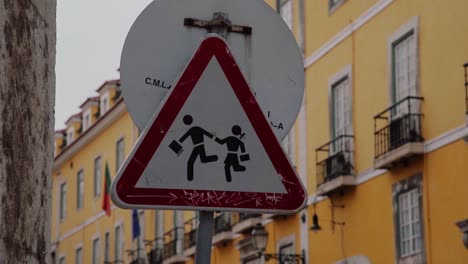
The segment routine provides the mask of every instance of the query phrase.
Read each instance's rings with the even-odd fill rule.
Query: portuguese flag
[[[102,208],[106,213],[109,217],[111,214],[111,208],[110,193],[111,179],[109,170],[107,162],[106,161],[105,171],[104,186]]]

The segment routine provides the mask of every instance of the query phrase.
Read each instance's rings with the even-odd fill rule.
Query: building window
[[[84,116],[83,121],[83,131],[88,129],[90,127],[91,123],[90,115],[90,111],[87,111]]]
[[[330,123],[330,137],[333,141],[329,149],[331,154],[335,154],[342,151],[345,154],[347,161],[352,162],[353,139],[352,114],[352,76],[351,78],[352,69],[352,65],[347,65],[341,70],[329,79],[329,83]]]
[[[110,251],[110,234],[111,233],[107,232],[105,234],[105,240],[104,257],[104,262],[106,263],[110,262],[109,249]]]
[[[291,0],[278,0],[278,10],[280,15],[283,19],[291,31],[293,28],[293,1]]]
[[[407,192],[400,194],[398,199],[399,215],[399,220],[400,224],[399,228],[400,236],[400,242],[399,240],[401,257],[413,255],[421,251],[420,215],[419,194],[419,189],[414,189]]]
[[[84,172],[85,171],[81,170],[77,173],[77,209],[79,209],[83,208],[84,199]]]
[[[92,259],[92,264],[99,264],[100,262],[100,255],[99,242],[99,238],[97,238],[93,240],[93,244]]]
[[[73,130],[74,128],[72,127],[68,129],[67,134],[67,144],[70,145],[72,143],[73,139],[73,134],[74,136]]]
[[[100,196],[101,192],[101,181],[102,183],[101,176],[101,157],[99,156],[95,159],[94,164],[94,197],[96,197]]]
[[[396,104],[409,96],[417,96],[416,81],[417,72],[416,71],[416,42],[414,34],[414,31],[410,31],[400,39],[393,43],[392,50],[392,104]],[[396,107],[396,112],[392,113],[394,118],[400,117],[408,112],[408,107],[404,104]]]
[[[282,254],[295,254],[295,250],[294,245],[293,243],[287,243],[289,244],[281,245],[279,248],[279,253]]]
[[[388,37],[387,41],[388,53],[388,59],[390,64],[389,71],[390,80],[389,85],[390,89],[391,105],[393,105],[401,101],[409,96],[418,96],[418,43],[419,21],[419,17],[414,17],[409,22],[402,26]],[[391,118],[394,119],[399,118],[409,111],[407,104],[401,104],[396,107],[391,114]],[[419,106],[420,102],[417,100],[411,100],[411,111],[415,112],[419,111]]]
[[[101,97],[100,114],[101,116],[107,112],[109,108],[109,104],[108,93],[105,94],[105,95]]]
[[[66,264],[66,261],[64,256],[63,256],[59,258],[59,260],[58,264]]]
[[[78,264],[82,264],[83,256],[82,248],[80,247],[81,248],[77,248],[75,254],[75,263]]]
[[[118,140],[116,144],[116,170],[117,172],[123,163],[124,161],[124,138],[122,138]]]
[[[121,226],[119,225],[115,227],[115,234],[114,253],[114,262],[121,261],[122,261],[122,234]]]
[[[396,240],[397,264],[410,263],[425,263],[423,233],[423,222],[421,221],[422,209],[422,201],[421,197],[422,189],[422,175],[419,174],[403,180],[393,185],[393,204],[397,207],[394,211],[394,219],[396,234]]]
[[[335,10],[345,2],[345,0],[329,0],[329,6],[328,4],[329,14],[330,14],[334,12]]]
[[[332,103],[331,112],[331,125],[332,123],[331,138],[333,139],[337,138],[343,135],[352,135],[351,122],[351,114],[352,108],[350,92],[350,84],[349,77],[345,76],[333,84],[331,88],[331,105]]]
[[[60,186],[60,211],[59,216],[60,214],[60,220],[61,220],[65,219],[66,215],[66,201],[67,197],[66,183],[62,183]]]

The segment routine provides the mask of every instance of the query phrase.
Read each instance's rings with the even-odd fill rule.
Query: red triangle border
[[[234,58],[225,40],[216,35],[211,34],[205,37],[171,92],[167,96],[158,113],[152,120],[142,134],[127,160],[119,171],[112,188],[112,200],[119,206],[125,208],[154,208],[186,210],[245,211],[268,212],[278,213],[283,212],[297,212],[305,206],[307,199],[307,193],[291,165],[272,129],[267,119],[257,102]],[[166,135],[173,123],[213,56],[215,56],[249,120],[250,121],[274,167],[280,176],[287,193],[240,192],[204,190],[134,188],[136,184]]]

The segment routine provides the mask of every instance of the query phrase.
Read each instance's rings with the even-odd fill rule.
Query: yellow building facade
[[[316,215],[309,241],[308,255],[310,263],[468,263],[468,252],[462,241],[468,216],[466,208],[468,197],[464,195],[468,172],[468,155],[466,111],[466,92],[464,88],[463,65],[468,59],[468,24],[463,21],[468,1],[420,1],[365,0],[361,1],[306,1],[306,30],[307,128],[308,150],[315,150],[315,162],[308,156],[309,193],[309,215]]]
[[[465,17],[468,2],[464,0],[443,1],[409,0],[268,0],[268,4],[277,9],[294,34],[303,52],[306,82],[304,103],[295,125],[282,144],[309,193],[307,208],[293,215],[263,215],[248,213],[216,213],[212,246],[212,263],[289,263],[287,259],[282,262],[270,254],[282,254],[309,263],[405,263],[468,263],[468,229],[468,197],[465,190],[468,185],[468,113],[466,79],[462,66],[468,61],[468,24]],[[106,164],[112,179],[139,136],[120,95],[120,81],[106,81],[97,91],[97,96],[89,98],[81,106],[81,112],[69,118],[65,129],[56,131],[56,153],[53,175],[52,246],[54,263],[165,263],[194,263],[196,229],[198,222],[196,212],[137,210],[142,236],[132,240],[132,211],[112,207],[110,217],[101,210]],[[263,254],[254,247],[251,230],[261,230],[268,232],[268,241]]]

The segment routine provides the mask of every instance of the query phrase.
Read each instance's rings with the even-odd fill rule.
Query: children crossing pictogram
[[[211,155],[207,156],[206,153],[204,143],[204,136],[211,138],[213,138],[213,135],[202,128],[197,126],[193,126],[179,139],[179,143],[183,143],[189,136],[191,139],[194,147],[188,160],[187,165],[187,180],[192,181],[194,176],[193,169],[195,161],[199,157],[201,163],[206,163],[213,162],[218,160],[218,155]],[[174,141],[168,146],[173,150],[179,155],[183,149],[178,142]],[[184,115],[183,121],[185,125],[190,126],[193,122],[193,117],[190,115]]]
[[[221,145],[226,145],[227,151],[224,163],[224,169],[226,181],[231,182],[232,180],[231,169],[236,172],[241,172],[246,171],[246,167],[241,165],[240,162],[244,162],[250,160],[250,156],[246,153],[245,144],[241,141],[245,136],[240,126],[234,125],[232,128],[232,134],[235,136],[227,136],[224,140],[214,136],[213,134],[198,126],[191,127],[178,141],[174,140],[169,144],[169,148],[179,156],[184,150],[181,144],[189,137],[191,137],[193,145],[193,149],[187,162],[187,180],[191,182],[194,178],[194,164],[198,157],[202,164],[207,163],[218,161],[218,155],[206,155],[204,136],[211,138],[214,137],[216,142]],[[193,117],[190,115],[185,115],[183,121],[185,125],[191,125],[193,122]],[[238,153],[240,149],[240,154]]]
[[[240,165],[240,161],[245,161],[250,160],[250,156],[244,152],[246,152],[244,143],[240,140],[245,136],[245,133],[242,133],[241,127],[235,124],[232,128],[232,134],[235,136],[229,136],[223,139],[216,138],[216,142],[220,144],[226,144],[228,152],[224,161],[224,166],[226,179],[227,183],[232,181],[231,172],[231,166],[234,171],[238,172],[245,171],[247,167]],[[241,150],[241,154],[239,157],[238,151]]]

